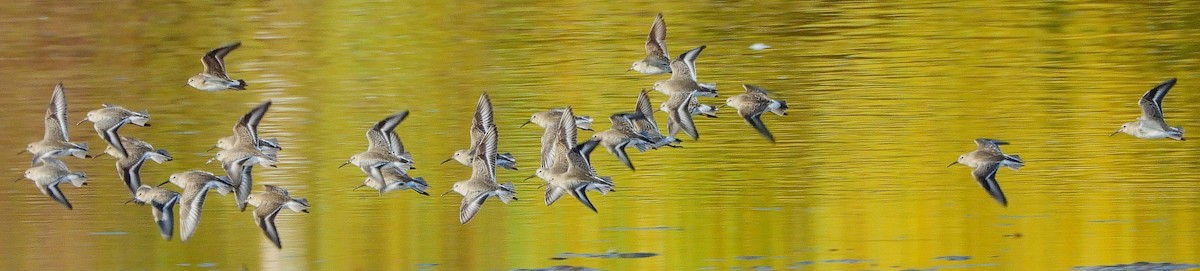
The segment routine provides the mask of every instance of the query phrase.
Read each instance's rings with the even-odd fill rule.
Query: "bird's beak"
[[[528,124],[532,122],[527,120],[526,122],[519,126],[519,128],[522,128]]]
[[[1119,128],[1118,130],[1111,134],[1110,133],[1110,137],[1111,137],[1121,132],[1121,131]]]
[[[346,165],[352,164],[348,161],[338,167],[339,168],[341,168],[345,166]]]
[[[23,150],[19,152],[18,151],[17,155],[20,155],[27,152],[27,150]]]
[[[213,145],[213,146],[206,150],[206,152],[209,152],[214,149],[218,147],[215,145]]]
[[[531,179],[535,177],[536,177],[536,172],[535,174],[531,175],[523,180],[524,181]]]
[[[16,179],[12,182],[16,182],[19,181],[25,177],[20,177]]]
[[[106,153],[101,153],[94,156],[89,157],[92,159],[93,159],[97,158],[101,156],[106,155]]]
[[[76,125],[79,125],[88,119],[84,119],[76,123]]]
[[[440,163],[441,164],[445,164],[445,163],[450,161],[453,160],[453,157],[449,158],[448,158]]]
[[[454,191],[453,190],[449,190],[451,191],[448,191],[440,195],[442,197],[446,196],[445,195],[450,193]]]
[[[161,186],[166,184],[170,182],[169,179],[168,181],[164,181],[164,182],[157,185],[156,187],[161,187]]]
[[[130,203],[135,201],[135,199],[131,199],[127,201],[124,203],[126,205]]]
[[[957,161],[950,163],[947,167],[947,168],[956,164],[958,164],[958,162]]]

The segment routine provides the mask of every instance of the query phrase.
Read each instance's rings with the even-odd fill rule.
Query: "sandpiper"
[[[614,185],[610,176],[599,177],[590,163],[590,150],[600,143],[594,139],[578,145],[574,145],[574,128],[558,129],[561,133],[556,148],[572,146],[566,154],[565,167],[561,172],[545,174],[550,178],[546,187],[545,202],[548,207],[565,193],[569,193],[594,212],[598,212],[585,193],[589,190],[597,190],[604,194],[611,191]],[[571,123],[565,122],[567,116],[574,116],[569,105],[564,113],[564,120],[559,127],[569,127]]]
[[[485,133],[485,130],[489,128],[480,124],[485,123],[481,118],[488,118],[491,123],[492,114],[489,99],[488,104],[488,111],[486,115],[482,115],[477,111],[472,121],[473,124],[470,131],[470,148],[457,150],[451,156],[442,162],[442,165],[452,160],[458,162],[463,165],[470,166],[474,166],[473,158],[478,156],[475,147],[479,145],[479,141]],[[510,153],[499,153],[496,158],[495,165],[511,170],[517,170],[517,161]],[[550,115],[542,118],[549,118],[554,115]]]
[[[1024,164],[1023,160],[1017,155],[1011,155],[1005,154],[1000,150],[999,145],[1007,145],[1007,142],[984,138],[979,138],[974,141],[978,146],[977,150],[965,154],[958,157],[957,161],[947,165],[962,164],[973,168],[972,174],[979,184],[999,203],[1003,206],[1007,206],[1007,201],[995,177],[996,174],[1000,167],[1008,167],[1014,170],[1021,168]]]
[[[84,172],[71,172],[63,162],[55,158],[48,157],[44,157],[38,162],[42,165],[27,169],[24,173],[24,178],[32,180],[42,194],[47,195],[64,206],[69,209],[73,209],[71,204],[59,188],[59,184],[66,182],[78,187],[86,185],[87,177]]]
[[[309,213],[308,209],[310,206],[307,200],[303,198],[295,198],[291,197],[286,189],[271,185],[264,185],[264,191],[258,192],[249,196],[248,201],[250,204],[256,207],[253,213],[256,224],[262,229],[265,236],[278,248],[282,248],[275,221],[276,216],[283,208],[287,208],[295,212],[300,212]]]
[[[656,139],[652,139],[638,132],[635,127],[632,119],[643,117],[632,113],[619,113],[610,116],[610,121],[612,125],[610,129],[593,134],[592,140],[598,141],[598,144],[605,147],[609,153],[615,154],[620,161],[632,170],[636,170],[625,151],[625,147],[631,144],[638,145],[652,145],[658,142]]]
[[[118,174],[124,182],[132,194],[136,194],[138,188],[142,185],[139,172],[147,159],[160,164],[174,159],[165,149],[156,149],[148,143],[142,140],[135,138],[121,137],[124,146],[125,146],[128,156],[119,159],[115,162]],[[115,157],[120,155],[114,147],[108,146],[105,150],[105,154]]]
[[[697,91],[697,96],[714,97],[718,96],[715,84],[703,84],[697,82],[695,62],[701,51],[707,47],[703,45],[686,52],[678,56],[671,64],[672,75],[670,79],[658,81],[654,84],[654,89],[668,95],[675,93],[688,93],[693,91]]]
[[[240,211],[245,211],[246,200],[252,187],[252,167],[257,164],[270,167],[276,167],[277,159],[272,155],[267,155],[260,150],[258,144],[260,140],[257,135],[257,123],[251,120],[260,120],[268,110],[272,102],[268,101],[257,106],[244,115],[239,120],[233,129],[236,139],[231,147],[217,153],[209,162],[220,161],[229,179],[235,188],[235,201]]]
[[[662,135],[659,129],[654,116],[655,111],[649,99],[648,91],[643,89],[637,101],[635,109],[637,117],[631,119],[637,132],[650,139],[650,144],[635,142],[633,146],[641,152],[644,152],[649,149],[655,149],[662,146],[679,147],[670,143],[681,142],[676,138]]]
[[[60,83],[55,86],[48,108],[44,117],[45,132],[42,140],[28,144],[25,150],[17,153],[20,154],[28,152],[33,156],[31,166],[36,166],[40,159],[46,157],[55,158],[67,156],[75,156],[81,158],[88,158],[88,146],[86,142],[73,143],[69,141],[67,122],[67,105],[64,85]]]
[[[698,99],[693,99],[690,103],[689,101],[690,114],[696,116],[694,115],[704,116],[708,118],[718,118],[717,113],[719,109],[718,107],[708,104],[699,103]]]
[[[691,104],[696,98],[697,91],[693,91],[689,93],[674,92],[669,95],[668,100],[660,105],[660,110],[668,114],[668,135],[674,138],[681,130],[694,139],[698,139],[699,135],[692,118],[691,110],[692,112]]]
[[[659,13],[653,23],[645,44],[645,48],[647,52],[646,57],[642,60],[633,63],[630,70],[637,71],[644,74],[658,74],[671,73],[671,63],[666,45],[666,28],[662,13]]]
[[[124,125],[130,123],[143,127],[150,126],[149,122],[150,116],[146,110],[138,112],[131,111],[122,107],[109,104],[103,104],[102,108],[88,112],[86,118],[78,122],[77,125],[87,121],[93,122],[93,126],[101,138],[114,148],[119,155],[114,157],[120,159],[126,157],[127,153],[121,142],[118,130]]]
[[[766,112],[771,112],[781,116],[787,115],[786,111],[788,108],[786,101],[770,99],[766,90],[756,86],[743,83],[746,93],[734,96],[727,99],[725,105],[735,108],[740,116],[763,136],[773,143],[775,141],[773,136],[762,121],[761,116]]]
[[[151,205],[152,215],[163,239],[168,240],[172,239],[174,228],[174,206],[179,202],[180,194],[176,192],[156,187],[142,185],[135,190],[134,197],[130,202],[135,202],[139,204],[144,204],[148,203]]]
[[[574,129],[564,132],[560,126],[561,118],[558,118],[556,122],[540,124],[538,125],[544,125],[544,132],[540,142],[540,166],[533,175],[524,179],[527,180],[535,177],[539,177],[548,183],[551,175],[565,171],[567,162],[566,154],[575,141],[577,133]],[[571,135],[569,139],[565,138],[567,134]]]
[[[553,108],[548,110],[535,113],[524,123],[519,127],[523,127],[528,124],[533,123],[543,128],[547,128],[550,124],[557,123],[562,114],[563,108]],[[591,127],[593,122],[592,118],[588,116],[576,116],[575,124],[578,129],[583,130],[592,131]]]
[[[402,142],[394,130],[408,115],[408,111],[404,111],[389,116],[378,122],[367,131],[368,146],[367,150],[351,156],[349,160],[340,167],[350,164],[357,166],[372,179],[381,182],[386,182],[383,171],[394,171],[401,174],[407,174],[407,171],[414,168],[411,153],[406,152]]]
[[[265,113],[263,114],[250,114],[244,125],[257,140],[257,148],[266,155],[274,157],[282,148],[279,144],[277,139],[273,138],[264,139],[259,136],[257,127],[258,127]],[[224,150],[233,148],[238,141],[237,127],[235,124],[235,133],[231,135],[219,139],[215,145],[207,150],[205,151],[210,151],[217,148]]]
[[[217,176],[209,172],[197,170],[191,170],[172,174],[167,181],[157,185],[160,187],[167,183],[171,183],[183,189],[181,198],[180,217],[179,221],[180,227],[181,240],[185,242],[194,234],[199,222],[204,202],[207,195],[210,189],[215,189],[219,194],[224,195],[229,193],[234,189],[233,184],[224,176]]]
[[[488,96],[485,92],[480,96],[472,126],[481,128],[484,133],[475,141],[476,145],[472,147],[474,155],[472,159],[472,174],[470,179],[454,183],[451,190],[441,195],[443,196],[451,192],[456,192],[462,195],[463,199],[460,205],[460,223],[464,224],[470,221],[479,211],[487,198],[496,197],[506,204],[511,200],[517,200],[515,188],[511,182],[500,184],[496,182],[496,162],[498,154],[498,136],[494,122],[492,105]],[[573,121],[573,117],[569,121]]]
[[[282,148],[279,144],[278,139],[272,138],[260,139],[257,145],[259,150],[269,156],[275,156]],[[211,151],[214,149],[228,149],[233,147],[233,143],[236,141],[237,135],[231,135],[219,139],[216,144],[209,148],[206,152]],[[251,126],[257,127],[258,120],[252,120],[254,124]],[[253,130],[257,131],[256,128]]]
[[[356,190],[363,187],[369,187],[377,190],[380,196],[389,192],[410,189],[419,194],[430,196],[427,192],[429,185],[422,177],[413,178],[394,170],[384,170],[382,173],[385,181],[380,181],[369,177],[364,180],[363,183],[351,190]]]
[[[473,157],[472,149],[461,149],[455,151],[450,158],[448,158],[441,163],[443,164],[452,160],[464,165],[471,166]],[[498,154],[497,161],[497,166],[511,170],[518,170],[517,165],[516,167],[517,162],[514,156],[509,152]]]
[[[210,50],[202,57],[201,62],[204,67],[204,71],[188,79],[187,84],[199,90],[206,91],[218,91],[230,89],[241,90],[245,90],[247,85],[245,81],[240,79],[236,80],[231,79],[227,74],[224,58],[227,55],[233,50],[241,46],[239,41],[231,44]]]
[[[1123,132],[1139,138],[1148,139],[1169,138],[1181,141],[1185,140],[1183,136],[1184,131],[1182,127],[1174,127],[1170,126],[1165,122],[1162,107],[1162,100],[1176,82],[1176,78],[1171,78],[1156,86],[1144,94],[1138,103],[1142,113],[1135,122],[1129,122],[1122,125],[1120,129],[1110,135],[1111,136]]]

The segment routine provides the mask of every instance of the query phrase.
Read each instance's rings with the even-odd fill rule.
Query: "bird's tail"
[[[238,80],[237,80],[235,85],[229,86],[232,88],[239,90],[246,90],[247,84],[244,80],[240,79]]]
[[[87,181],[87,177],[85,173],[81,172],[77,172],[69,177],[70,181],[74,186],[79,187],[85,185]]]
[[[1015,154],[1011,155],[1005,155],[1005,160],[1011,162],[1004,165],[1014,170],[1018,170],[1022,167],[1024,166],[1024,162],[1020,156]]]
[[[578,129],[587,130],[589,131],[592,130],[592,126],[593,120],[591,117],[587,116],[580,116],[578,117],[577,118],[576,125]]]
[[[310,206],[309,203],[306,198],[294,198],[293,200],[303,205],[304,206]],[[300,210],[295,210],[298,211]]]
[[[503,188],[498,190],[495,195],[503,202],[506,204],[510,201],[516,200],[515,193],[516,195],[514,183],[510,182],[507,182],[499,185]]]
[[[778,103],[778,106],[774,108],[771,108],[771,112],[778,115],[782,116],[787,115],[786,111],[788,108],[788,106],[785,100],[773,100]]]

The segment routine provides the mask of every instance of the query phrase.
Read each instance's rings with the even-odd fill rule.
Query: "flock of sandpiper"
[[[666,47],[666,29],[661,12],[655,19],[646,41],[647,57],[632,64],[631,70],[646,74],[672,74],[669,79],[655,82],[653,88],[668,97],[655,111],[646,89],[639,94],[633,111],[610,115],[611,128],[596,133],[582,143],[578,142],[577,130],[591,130],[593,119],[576,115],[570,106],[534,113],[522,127],[531,122],[543,128],[540,165],[533,175],[545,181],[545,204],[549,205],[568,193],[592,211],[597,211],[586,193],[592,189],[602,194],[614,191],[611,177],[600,176],[590,162],[590,153],[600,145],[632,170],[634,166],[625,150],[629,145],[641,152],[664,147],[677,147],[683,141],[674,137],[681,131],[694,139],[700,136],[692,120],[695,115],[715,117],[718,107],[701,103],[698,97],[717,97],[716,84],[697,82],[695,61],[705,45],[689,50],[671,60]],[[233,135],[221,138],[211,149],[221,148],[209,162],[219,162],[226,173],[221,175],[199,170],[175,173],[157,187],[141,184],[140,170],[147,160],[162,163],[174,159],[166,150],[156,149],[144,140],[120,136],[117,131],[126,124],[149,126],[150,114],[107,104],[88,113],[84,121],[90,121],[98,134],[108,144],[103,153],[115,158],[118,175],[125,183],[132,197],[130,201],[151,206],[153,217],[163,238],[172,239],[174,228],[174,205],[180,205],[180,235],[184,242],[195,233],[207,192],[214,189],[223,196],[233,191],[236,205],[242,212],[248,204],[256,207],[253,213],[256,223],[277,247],[282,247],[273,219],[284,208],[297,212],[308,212],[309,203],[306,199],[293,197],[282,187],[264,184],[258,192],[252,193],[252,170],[255,165],[275,167],[278,152],[283,149],[277,139],[260,137],[256,128],[272,104],[269,100],[253,108],[239,119],[233,128]],[[453,184],[451,190],[463,196],[459,214],[460,223],[465,224],[475,216],[488,198],[495,197],[506,203],[517,199],[514,184],[496,182],[496,167],[516,170],[517,160],[509,153],[500,153],[492,103],[486,92],[478,100],[470,130],[470,145],[453,153],[443,164],[452,160],[472,168],[471,178]],[[55,87],[46,113],[44,138],[28,145],[24,152],[32,154],[32,167],[25,171],[24,177],[34,182],[41,192],[68,208],[73,207],[59,188],[60,183],[69,183],[78,187],[86,184],[87,176],[84,172],[72,172],[60,158],[70,156],[90,158],[87,142],[71,142],[69,138],[66,90],[61,83]],[[350,157],[344,165],[358,166],[368,176],[355,190],[365,187],[376,189],[380,195],[393,191],[411,189],[426,196],[429,184],[421,177],[409,177],[415,163],[394,130],[409,114],[404,111],[385,117],[366,132],[368,149]],[[955,163],[972,167],[975,179],[1003,206],[1008,203],[994,177],[1000,167],[1019,168],[1025,164],[1019,156],[1003,154],[998,147],[1008,142],[983,138],[975,140],[978,150],[961,155]],[[1142,138],[1168,138],[1183,140],[1181,128],[1166,126],[1161,109],[1162,99],[1176,81],[1171,79],[1148,91],[1139,102],[1143,115],[1134,122],[1126,123],[1114,134],[1123,132]],[[786,116],[786,101],[769,98],[767,90],[745,83],[745,93],[728,98],[723,106],[731,107],[762,136],[774,143],[774,138],[761,120],[761,115],[768,112]],[[201,59],[204,71],[188,79],[187,85],[203,91],[245,90],[246,81],[231,79],[226,72],[223,58],[241,44],[234,43],[207,52]],[[657,110],[668,114],[667,134],[660,132],[654,116]],[[159,187],[170,182],[183,190],[182,194]]]

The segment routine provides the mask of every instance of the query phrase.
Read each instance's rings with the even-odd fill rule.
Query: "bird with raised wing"
[[[472,121],[472,125],[470,129],[470,148],[457,150],[451,154],[452,156],[443,161],[442,164],[453,160],[463,165],[470,166],[474,166],[473,158],[478,157],[475,147],[480,145],[479,141],[485,133],[486,127],[480,125],[485,122],[479,119],[480,117],[491,118],[490,106],[487,115],[480,115],[477,111]],[[495,165],[510,170],[517,170],[517,161],[511,153],[498,153]],[[548,115],[547,118],[553,115]]]
[[[1111,136],[1121,132],[1140,138],[1147,139],[1168,138],[1181,141],[1185,140],[1183,128],[1170,126],[1165,122],[1162,107],[1162,103],[1163,99],[1176,82],[1174,77],[1163,82],[1146,92],[1139,101],[1138,104],[1142,112],[1136,121],[1123,124],[1120,129],[1110,135]]]
[[[80,158],[89,158],[88,151],[89,151],[87,142],[71,142],[68,135],[67,104],[64,84],[59,83],[54,88],[49,105],[44,117],[45,132],[42,140],[28,144],[25,150],[18,152],[18,155],[27,152],[33,156],[31,166],[36,166],[41,159],[47,157],[52,158],[56,158],[68,156],[74,156]]]
[[[666,44],[666,27],[662,13],[659,13],[653,22],[645,43],[646,55],[644,59],[633,63],[630,69],[645,74],[658,74],[671,73],[671,62]]]
[[[394,130],[408,115],[409,111],[404,111],[389,116],[378,122],[367,131],[368,146],[366,150],[350,157],[348,161],[339,167],[352,164],[358,167],[372,179],[376,181],[386,183],[385,171],[394,171],[400,174],[407,174],[407,171],[414,168],[414,162],[411,154],[406,151],[401,140]]]
[[[234,50],[240,47],[241,42],[235,42],[224,46],[210,50],[201,58],[201,62],[204,66],[204,70],[196,75],[188,79],[187,84],[199,90],[206,91],[218,91],[231,89],[238,90],[245,90],[247,85],[245,81],[240,79],[235,80],[230,78],[227,73],[224,57]]]
[[[487,198],[496,197],[506,204],[510,201],[517,200],[515,188],[511,182],[501,184],[496,181],[496,162],[498,155],[498,136],[493,117],[493,108],[489,96],[485,93],[480,97],[472,124],[473,127],[479,127],[484,133],[477,138],[476,145],[471,147],[474,156],[471,160],[472,164],[472,174],[470,179],[454,183],[451,190],[441,195],[443,196],[451,192],[456,192],[464,197],[460,205],[459,219],[461,224],[467,223],[479,212]]]
[[[570,123],[565,121],[567,116],[574,116],[569,105],[564,113],[564,120],[559,126],[559,136],[555,147],[556,151],[566,149],[565,160],[561,161],[565,168],[560,167],[558,172],[544,172],[543,175],[549,178],[546,187],[545,202],[548,207],[564,194],[570,194],[594,212],[598,212],[586,194],[587,190],[596,190],[604,194],[613,191],[613,183],[611,177],[599,176],[590,163],[590,154],[592,149],[599,145],[599,141],[594,139],[581,144],[575,145],[575,130],[570,128]],[[551,159],[561,159],[556,156]],[[560,151],[559,154],[565,154]]]
[[[650,139],[649,143],[638,142],[634,142],[633,146],[639,150],[639,152],[644,152],[650,149],[656,149],[663,146],[676,147],[681,146],[671,145],[682,141],[671,136],[664,136],[659,129],[654,115],[655,110],[651,103],[647,90],[643,89],[636,103],[635,110],[636,113],[631,120],[636,131],[646,138]]]
[[[697,92],[696,96],[714,97],[718,96],[715,84],[703,84],[697,82],[695,60],[706,46],[701,46],[690,50],[680,55],[670,63],[672,74],[669,79],[655,82],[653,88],[658,91],[665,94],[670,95],[674,93],[689,93],[693,91]]]
[[[94,128],[101,138],[116,150],[119,156],[113,156],[119,159],[125,157],[127,153],[121,142],[118,130],[126,124],[132,124],[145,127],[150,125],[148,122],[151,118],[146,110],[135,112],[122,107],[109,104],[103,104],[101,108],[88,112],[85,119],[78,122],[76,125],[80,124],[86,121],[92,122]]]
[[[235,202],[241,212],[245,210],[246,200],[252,190],[252,169],[254,165],[261,165],[275,168],[278,161],[275,156],[266,154],[261,151],[258,144],[259,140],[257,132],[257,123],[251,120],[261,120],[273,102],[267,101],[255,107],[241,117],[233,129],[236,139],[231,148],[218,152],[209,162],[216,161],[220,162],[235,190]]]
[[[653,145],[658,142],[654,139],[650,138],[638,132],[633,123],[633,119],[643,117],[634,113],[618,113],[610,116],[611,128],[592,135],[591,139],[597,141],[599,145],[605,147],[609,153],[613,154],[624,164],[632,170],[636,170],[624,148],[630,145]]]

